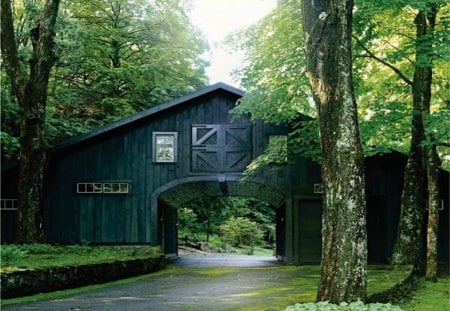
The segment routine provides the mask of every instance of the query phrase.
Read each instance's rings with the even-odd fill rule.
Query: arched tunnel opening
[[[215,180],[185,180],[169,186],[158,194],[158,240],[166,257],[179,256],[179,249],[186,250],[183,246],[187,244],[189,250],[193,247],[201,250],[215,252],[227,252],[250,255],[256,252],[274,255],[280,259],[284,256],[285,212],[285,196],[281,190],[258,181],[227,180],[219,178]]]

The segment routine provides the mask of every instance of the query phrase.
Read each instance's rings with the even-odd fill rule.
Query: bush
[[[361,301],[357,301],[349,304],[344,302],[339,305],[329,303],[329,302],[308,303],[300,304],[296,304],[292,306],[287,307],[284,311],[347,311],[403,311],[400,307],[389,304],[373,303],[369,304],[365,304]]]
[[[242,244],[250,246],[254,246],[256,244],[262,244],[262,231],[256,223],[251,221],[246,218],[240,217],[232,217],[223,224],[220,227],[224,240],[232,245],[232,246],[237,247]]]
[[[1,248],[1,267],[6,267],[10,266],[12,262],[16,261],[21,258],[25,256],[28,252],[23,250],[19,247],[15,245],[3,245]]]

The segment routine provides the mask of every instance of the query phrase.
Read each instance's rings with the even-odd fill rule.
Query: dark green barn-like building
[[[261,154],[272,140],[284,141],[289,130],[288,126],[276,126],[259,121],[253,122],[244,115],[234,121],[229,112],[244,93],[240,90],[219,82],[202,90],[167,103],[60,144],[49,149],[43,206],[45,232],[50,243],[69,243],[88,242],[100,244],[142,244],[161,245],[163,252],[168,256],[177,254],[177,208],[187,202],[201,197],[238,196],[253,197],[267,202],[277,209],[277,257],[291,263],[307,263],[320,261],[322,204],[320,166],[305,158],[294,159],[293,164],[278,167],[275,171],[268,167],[252,178],[241,182],[242,172],[251,160]],[[393,153],[385,156],[366,158],[369,260],[373,262],[385,262],[391,254],[399,215],[399,205],[405,159],[403,155]],[[17,166],[5,166],[2,171],[2,241],[7,242],[13,239],[15,213],[14,204],[17,197]],[[442,197],[447,198],[443,205],[440,236],[441,254],[448,254],[448,175],[443,174],[441,180]]]

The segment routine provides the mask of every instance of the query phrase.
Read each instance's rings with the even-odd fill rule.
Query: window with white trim
[[[79,182],[76,186],[76,190],[78,194],[128,194],[130,191],[129,182]]]
[[[153,161],[157,163],[173,163],[177,162],[177,132],[153,132]]]
[[[80,183],[77,183],[77,193],[102,193],[102,183],[84,182]]]
[[[103,193],[129,193],[129,187],[128,183],[125,183],[113,182],[111,183],[103,183]]]

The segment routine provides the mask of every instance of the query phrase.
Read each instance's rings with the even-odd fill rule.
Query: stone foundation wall
[[[166,261],[162,256],[161,258],[143,259],[138,259],[127,261],[118,261],[110,263],[104,263],[88,265],[57,267],[42,269],[34,269],[20,270],[8,273],[4,273],[0,275],[1,283],[1,297],[5,299],[53,291],[106,282],[156,271],[165,267]]]

